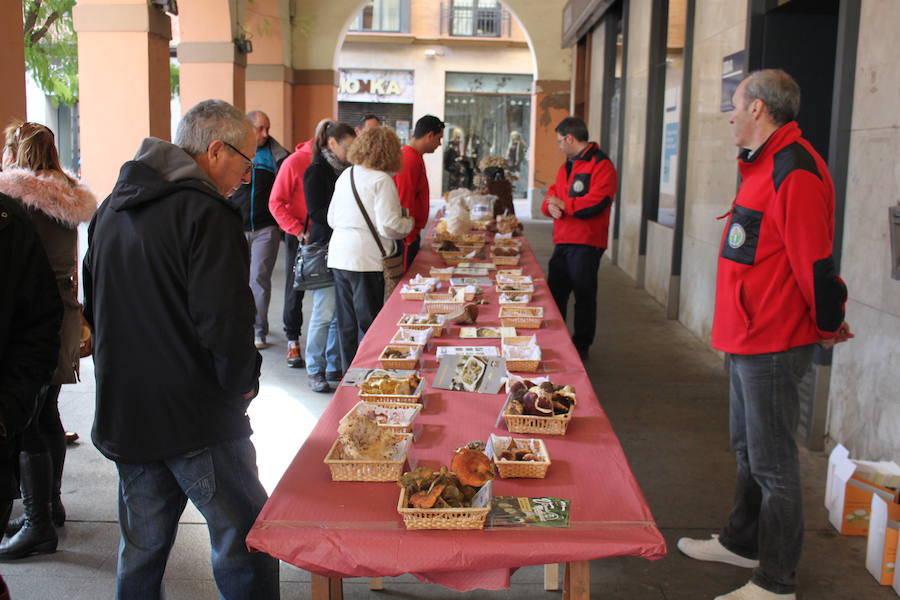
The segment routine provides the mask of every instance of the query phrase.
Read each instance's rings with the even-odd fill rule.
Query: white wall
[[[900,4],[894,0],[864,0],[862,7],[855,86],[841,274],[848,286],[847,320],[857,337],[835,348],[831,386],[829,437],[849,447],[854,457],[874,460],[887,459],[900,461],[900,281],[892,279],[888,219],[889,207],[900,204],[900,107],[897,100],[900,89],[900,66],[895,38],[900,25]]]

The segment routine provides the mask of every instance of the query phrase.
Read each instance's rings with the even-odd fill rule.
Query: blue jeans
[[[258,480],[255,450],[248,437],[224,442],[163,461],[141,464],[116,463],[119,474],[119,519],[121,535],[117,573],[117,600],[153,600],[161,598],[163,577],[168,556],[176,537],[178,521],[189,498],[206,519],[212,548],[211,557],[214,576],[222,600],[279,599],[279,565],[277,560],[263,553],[251,553],[246,549],[245,538],[268,496]]]
[[[796,586],[796,570],[802,548],[803,534],[802,494],[797,446],[793,436],[799,417],[798,387],[801,379],[812,366],[813,345],[808,345],[777,353],[753,355],[730,355],[730,417],[731,443],[737,459],[737,480],[734,505],[727,524],[720,535],[720,542],[729,550],[744,557],[759,560],[760,564],[754,571],[751,580],[765,589],[778,594],[794,593]]]
[[[313,375],[325,372],[334,373],[341,372],[341,358],[337,335],[337,322],[335,310],[335,286],[311,290],[313,304],[307,332],[306,361],[308,375]]]

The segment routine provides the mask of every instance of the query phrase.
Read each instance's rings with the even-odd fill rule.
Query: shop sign
[[[414,100],[413,71],[377,70],[342,70],[340,72],[340,85],[338,93],[338,101],[388,103],[412,104]]]

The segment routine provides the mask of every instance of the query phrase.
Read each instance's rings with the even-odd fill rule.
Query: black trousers
[[[284,232],[285,254],[285,292],[283,313],[284,331],[288,340],[298,340],[300,336],[303,322],[302,305],[305,292],[302,290],[294,291],[293,286],[294,265],[299,244],[299,239],[294,235]]]
[[[405,261],[404,266],[405,270],[409,269],[419,250],[421,241],[421,235],[414,240],[414,241],[407,244],[406,249]]]
[[[359,343],[384,304],[384,272],[360,272],[332,269],[335,281],[336,311],[338,335],[343,373],[347,372],[358,348]]]
[[[52,384],[43,387],[37,396],[37,410],[36,417],[31,421],[22,434],[21,442],[23,451],[34,454],[45,452],[49,450],[43,436],[61,435],[65,433],[58,410],[58,399],[61,388],[59,384]]]
[[[548,285],[565,322],[567,315],[567,305],[570,294],[574,293],[575,302],[574,309],[574,331],[572,337],[573,343],[579,351],[586,351],[593,342],[596,330],[598,271],[601,259],[605,249],[581,244],[560,244],[556,246],[549,262],[548,275]]]

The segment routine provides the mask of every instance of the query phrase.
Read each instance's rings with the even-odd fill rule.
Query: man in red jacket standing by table
[[[414,227],[405,240],[405,266],[408,270],[420,247],[420,231],[426,226],[430,211],[429,185],[423,155],[433,153],[441,144],[445,124],[434,115],[425,115],[416,122],[412,138],[408,144],[402,148],[403,167],[394,178],[398,191],[401,204],[414,219]]]
[[[737,458],[737,485],[732,513],[720,534],[706,540],[683,538],[678,541],[679,550],[692,558],[754,569],[748,584],[715,600],[794,600],[803,533],[802,496],[797,448],[793,436],[799,417],[798,390],[801,378],[810,370],[816,343],[826,349],[853,336],[843,318],[847,288],[837,275],[832,255],[835,221],[835,195],[827,166],[802,134],[795,120],[800,106],[800,88],[786,72],[772,69],[754,72],[736,88],[730,120],[736,145],[742,149],[737,160],[742,182],[724,230],[718,264],[716,303],[711,345],[730,357],[730,414],[731,444]]]
[[[542,205],[542,213],[554,219],[553,238],[555,248],[548,267],[548,285],[564,320],[566,319],[568,298],[573,292],[575,298],[573,343],[583,360],[587,357],[589,348],[595,338],[597,307],[597,274],[602,256],[607,246],[611,206],[617,189],[617,176],[614,166],[596,143],[590,141],[587,126],[581,118],[571,116],[562,120],[556,128],[557,141],[567,160],[561,168]]]

